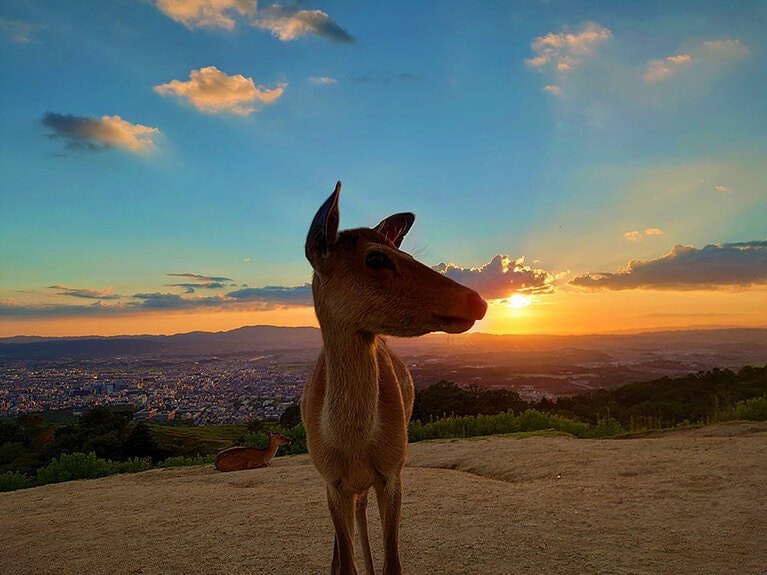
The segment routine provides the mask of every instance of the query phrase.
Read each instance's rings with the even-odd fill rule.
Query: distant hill
[[[194,332],[169,336],[134,336],[55,338],[35,338],[31,341],[20,341],[16,338],[0,339],[0,360],[53,360],[67,358],[76,360],[110,358],[121,356],[190,356],[285,351],[319,349],[321,345],[321,336],[318,328],[300,327],[251,326],[225,332]]]
[[[689,353],[731,356],[736,365],[742,359],[750,361],[751,356],[767,362],[767,329],[712,329],[650,332],[631,335],[589,335],[567,336],[532,335],[493,335],[477,333],[458,335],[434,334],[412,339],[393,339],[392,344],[402,355],[459,356],[466,358],[474,356],[488,359],[488,355],[499,354],[509,357],[520,353],[529,354],[537,352],[550,363],[552,351],[590,350],[620,357],[624,353],[637,354],[657,350],[683,355]],[[311,327],[248,326],[229,331],[213,333],[201,331],[167,336],[66,337],[58,338],[0,338],[0,360],[54,360],[66,358],[76,360],[123,357],[182,356],[202,356],[268,352],[319,351],[322,341],[319,329]]]

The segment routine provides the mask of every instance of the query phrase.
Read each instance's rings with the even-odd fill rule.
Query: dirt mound
[[[402,557],[407,574],[630,574],[761,575],[767,572],[767,508],[763,482],[767,474],[767,424],[733,424],[624,440],[579,440],[563,436],[525,438],[502,437],[412,444],[406,469],[402,529]],[[332,530],[326,508],[323,483],[306,456],[275,459],[269,468],[223,474],[209,467],[162,470],[47,486],[0,495],[0,573],[9,575],[82,574],[263,574],[296,575],[328,572],[332,545]],[[373,508],[370,519],[375,558],[381,559],[379,523]]]

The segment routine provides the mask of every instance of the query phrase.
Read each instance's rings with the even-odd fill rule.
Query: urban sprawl
[[[136,410],[134,419],[161,422],[185,420],[198,425],[236,423],[254,420],[277,420],[289,405],[299,401],[304,382],[313,364],[280,356],[263,356],[252,358],[237,357],[188,360],[180,359],[155,363],[129,358],[98,362],[12,362],[0,365],[0,417],[45,410],[63,410],[82,412],[97,406],[129,406]]]

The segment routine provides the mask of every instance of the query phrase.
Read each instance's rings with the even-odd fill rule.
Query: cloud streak
[[[281,84],[276,88],[272,89],[256,86],[252,78],[247,78],[239,74],[231,76],[219,70],[214,65],[196,70],[191,70],[189,81],[172,80],[171,82],[153,87],[154,91],[164,96],[173,96],[187,101],[201,112],[213,114],[227,113],[244,116],[252,113],[257,110],[259,105],[272,104],[282,96],[288,84]]]
[[[66,149],[73,150],[97,151],[113,148],[119,148],[135,154],[143,154],[151,152],[155,149],[154,139],[161,135],[160,129],[137,124],[133,124],[116,115],[94,118],[46,112],[41,121],[44,126],[52,131],[48,134],[50,138],[64,140]]]
[[[309,306],[313,305],[311,286],[309,283],[303,285],[293,287],[271,286],[266,286],[262,288],[247,288],[231,292],[226,295],[238,302],[246,302],[266,304],[271,307],[288,306]]]
[[[187,294],[196,293],[196,289],[222,289],[226,287],[226,282],[234,281],[230,278],[219,276],[208,276],[192,273],[170,273],[166,276],[173,277],[177,277],[190,280],[189,282],[166,284],[166,287],[179,287],[184,288]]]
[[[121,296],[112,293],[111,288],[97,289],[89,289],[71,288],[60,285],[53,285],[46,288],[48,289],[57,291],[57,295],[67,296],[85,299],[102,300],[115,300],[120,299]]]
[[[597,273],[581,275],[572,279],[570,284],[579,287],[601,290],[651,289],[658,290],[697,290],[731,288],[743,288],[756,285],[767,285],[767,240],[740,243],[712,244],[700,249],[691,246],[675,245],[670,252],[656,259],[633,260],[614,273]]]

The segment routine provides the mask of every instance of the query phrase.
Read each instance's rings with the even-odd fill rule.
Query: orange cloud
[[[257,13],[257,17],[252,21],[252,25],[262,29],[268,30],[276,37],[285,42],[295,40],[309,34],[338,43],[354,43],[354,38],[330,18],[326,13],[319,10],[297,10],[292,7],[286,7],[275,4]]]
[[[282,84],[274,89],[266,89],[262,87],[257,87],[252,79],[239,75],[230,76],[213,66],[190,71],[190,80],[185,82],[174,80],[166,84],[155,86],[153,90],[162,95],[171,95],[184,98],[200,111],[207,113],[230,113],[238,115],[248,115],[255,111],[258,104],[268,104],[272,103],[281,97],[287,84]]]
[[[566,72],[578,66],[583,58],[594,51],[598,45],[607,41],[613,35],[610,30],[595,23],[588,22],[579,33],[568,33],[564,32],[550,33],[535,39],[531,44],[531,48],[536,55],[532,58],[525,60],[528,66],[538,69],[543,69],[552,66],[559,72]]]
[[[645,236],[661,236],[666,234],[660,229],[658,228],[647,228],[643,232],[634,230],[624,233],[624,238],[631,241],[635,241],[640,239]]]
[[[655,82],[665,80],[676,74],[682,68],[689,65],[692,61],[691,55],[686,54],[678,54],[680,55],[670,56],[663,59],[653,60],[648,63],[647,69],[643,77],[646,82]]]
[[[156,0],[156,5],[159,10],[172,19],[190,28],[216,28],[230,30],[235,27],[236,21],[228,14],[236,13],[242,16],[253,16],[257,8],[257,0]]]

